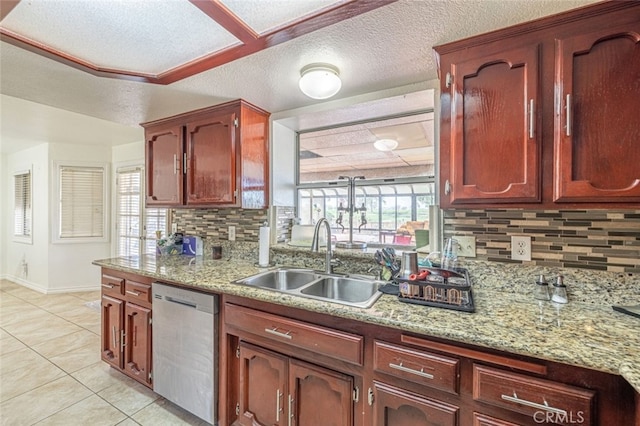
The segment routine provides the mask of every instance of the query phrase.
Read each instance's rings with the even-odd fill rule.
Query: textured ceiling
[[[431,80],[437,78],[432,46],[563,11],[595,2],[591,0],[510,0],[506,1],[476,0],[433,1],[429,0],[400,0],[383,7],[166,86],[96,77],[5,43],[0,43],[0,93],[7,95],[133,127],[140,123],[238,98],[242,98],[274,113],[308,106],[320,102],[305,97],[297,88],[298,72],[304,65],[314,62],[329,62],[339,67],[344,86],[336,98],[344,98]],[[6,105],[1,105],[4,123]]]

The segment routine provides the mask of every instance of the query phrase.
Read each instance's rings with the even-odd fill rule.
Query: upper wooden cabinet
[[[441,88],[440,164],[440,201],[443,208],[459,207],[502,206],[537,208],[637,207],[640,197],[640,122],[637,118],[640,102],[640,2],[620,1],[602,3],[437,47]]]
[[[640,68],[640,17],[633,25],[618,25],[583,34],[556,39],[556,86],[558,91],[556,101],[560,107],[556,116],[555,131],[555,176],[554,201],[640,201]]]
[[[445,186],[452,204],[501,201],[506,200],[514,202],[535,202],[540,200],[540,146],[536,123],[538,99],[538,82],[539,68],[538,45],[534,45],[476,57],[466,58],[451,64],[451,71],[447,74],[452,95],[451,108],[450,173]],[[495,167],[486,167],[492,163]]]
[[[225,104],[142,124],[145,129],[146,149],[146,185],[147,189],[146,204],[150,206],[169,206],[265,208],[268,204],[268,165],[269,161],[268,146],[268,113],[239,99]]]
[[[146,183],[147,187],[146,204],[152,206],[181,205],[183,196],[182,177],[183,139],[182,125],[171,125],[165,126],[159,125],[145,130],[146,148]]]

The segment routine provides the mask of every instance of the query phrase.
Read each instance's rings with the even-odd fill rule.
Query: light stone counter
[[[539,303],[526,294],[511,293],[485,285],[474,287],[475,314],[403,303],[396,296],[383,295],[372,308],[363,309],[309,299],[230,283],[232,281],[261,271],[250,257],[216,260],[178,256],[160,257],[145,256],[96,260],[94,265],[146,276],[159,280],[177,283],[208,291],[230,294],[360,321],[499,350],[621,375],[640,393],[640,319],[613,311],[610,306],[572,301],[566,305],[554,306],[548,302]]]

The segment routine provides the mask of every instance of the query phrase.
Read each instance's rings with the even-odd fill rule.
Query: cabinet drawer
[[[458,393],[458,376],[459,360],[431,353],[394,345],[378,341],[374,341],[374,369],[379,372],[386,373],[409,381],[454,393]]]
[[[291,346],[303,349],[358,365],[363,365],[363,337],[356,335],[339,331],[254,310],[230,304],[225,304],[225,323],[230,326],[267,339],[287,344]]]
[[[592,424],[592,407],[596,392],[543,379],[539,379],[474,364],[473,371],[473,399],[479,401],[501,407],[530,416],[535,421],[543,420],[544,422],[558,424]]]
[[[103,294],[106,294],[116,296],[120,296],[124,294],[124,287],[125,279],[106,274],[102,274],[101,282],[102,290]]]
[[[125,287],[125,296],[127,301],[130,302],[139,304],[143,306],[150,307],[151,301],[151,287],[150,285],[137,282],[129,280],[126,280]]]

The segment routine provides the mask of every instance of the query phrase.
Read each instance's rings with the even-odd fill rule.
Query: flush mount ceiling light
[[[392,139],[379,139],[374,142],[374,146],[377,150],[382,151],[391,151],[398,147],[398,143],[396,140]]]
[[[339,75],[339,70],[331,64],[315,63],[306,66],[302,68],[299,83],[300,90],[309,97],[315,99],[326,99],[335,95],[341,88],[342,84]]]

